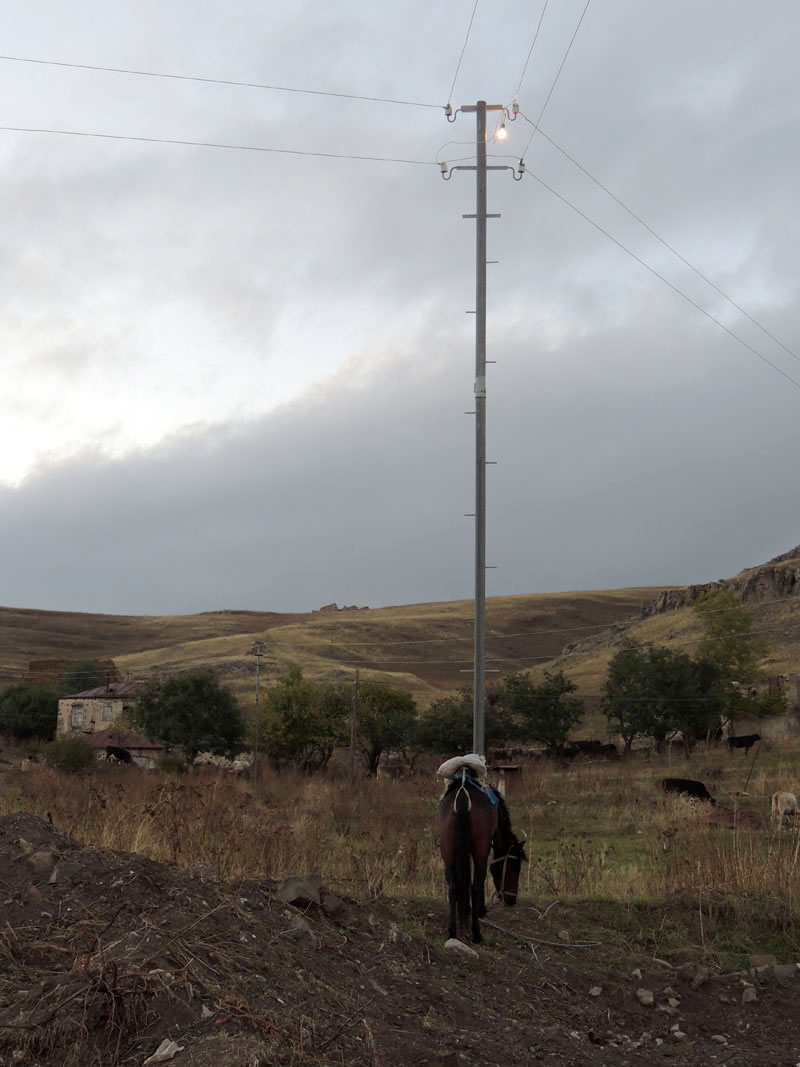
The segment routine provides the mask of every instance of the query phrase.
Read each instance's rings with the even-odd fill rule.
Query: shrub
[[[27,740],[33,738],[49,739],[53,737],[57,724],[58,697],[55,690],[46,686],[21,683],[5,690],[0,698],[0,730],[17,740]]]
[[[165,753],[158,762],[158,769],[164,773],[180,775],[187,772],[188,766],[184,758],[178,753]]]
[[[75,733],[59,737],[45,746],[44,753],[47,766],[65,773],[78,774],[93,769],[96,765],[96,749],[80,734]]]

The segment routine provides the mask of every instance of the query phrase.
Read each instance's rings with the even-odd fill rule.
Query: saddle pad
[[[487,771],[486,760],[484,756],[473,753],[468,755],[454,757],[441,764],[437,771],[437,775],[446,778],[452,778],[460,768],[465,767],[475,775],[482,779],[486,777]]]

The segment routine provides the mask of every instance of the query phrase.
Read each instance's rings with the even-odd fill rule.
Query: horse
[[[512,831],[508,811],[501,797],[479,784],[467,771],[462,769],[457,774],[439,802],[437,813],[440,829],[440,849],[444,863],[449,902],[448,938],[456,938],[458,929],[464,931],[471,925],[472,940],[476,943],[481,941],[479,918],[486,914],[485,885],[487,870],[491,871],[496,890],[505,905],[510,906],[516,902],[521,864],[526,858],[523,847]],[[490,851],[495,856],[489,865]]]

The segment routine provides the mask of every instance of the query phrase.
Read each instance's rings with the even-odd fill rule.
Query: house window
[[[83,704],[73,704],[71,707],[71,729],[81,729],[83,726]]]
[[[103,702],[101,706],[101,719],[104,721],[109,721],[114,718],[113,711],[113,704],[110,702]]]

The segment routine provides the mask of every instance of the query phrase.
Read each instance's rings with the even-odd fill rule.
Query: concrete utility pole
[[[487,213],[487,171],[492,170],[515,170],[508,166],[487,166],[487,114],[507,111],[503,105],[489,105],[483,100],[474,105],[462,106],[459,111],[476,114],[476,166],[454,166],[451,170],[476,170],[476,212],[462,217],[476,219],[476,276],[475,379],[474,384],[475,406],[475,567],[473,700],[473,751],[485,755],[485,654],[486,626],[485,622],[486,524],[486,311],[487,219],[501,216]],[[446,164],[441,163],[442,175],[448,181],[450,176]],[[455,120],[449,109],[446,113],[449,121]],[[519,178],[525,168],[520,161]]]
[[[247,655],[253,655],[256,659],[255,711],[255,740],[253,756],[252,775],[252,781],[254,792],[257,784],[257,768],[260,713],[259,712],[260,658],[267,654],[263,643],[258,642],[250,649]]]
[[[355,782],[356,772],[356,756],[357,734],[357,725],[360,693],[359,670],[356,668],[355,675],[353,693],[352,697],[350,731],[349,772],[351,782]]]

